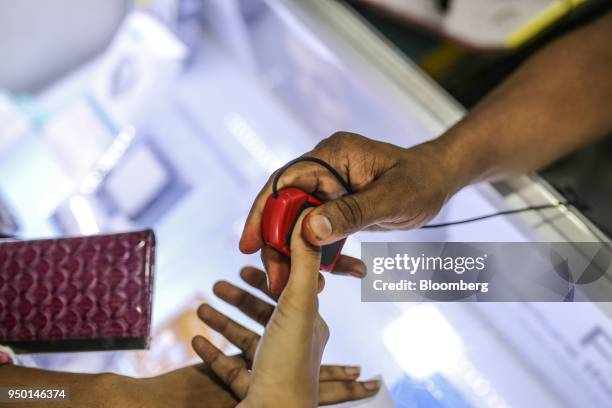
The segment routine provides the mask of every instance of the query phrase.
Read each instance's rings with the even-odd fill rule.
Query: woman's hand
[[[373,395],[377,392],[379,385],[378,381],[360,382],[356,381],[360,373],[359,367],[349,366],[329,366],[323,365],[320,370],[319,379],[319,404],[325,405],[360,399]],[[209,305],[205,304],[198,309],[198,314],[203,321],[212,328],[220,333],[244,352],[240,357],[232,357],[239,364],[235,364],[250,370],[260,336],[231,320]],[[274,306],[254,296],[248,292],[228,282],[218,282],[214,288],[215,294],[224,301],[238,308],[248,316],[262,325],[266,326],[274,311]],[[243,280],[251,286],[263,292],[271,298],[275,299],[274,295],[267,288],[265,273],[255,268],[245,266],[240,273]],[[220,379],[230,386],[228,378]],[[213,346],[204,345],[204,348],[209,349]],[[237,394],[241,398],[245,396],[241,394]]]
[[[452,162],[441,143],[437,141],[423,144],[407,149],[386,143],[371,140],[359,135],[341,132],[326,139],[305,155],[322,159],[338,171],[354,190],[354,194],[347,194],[331,173],[319,165],[311,162],[300,162],[287,169],[279,179],[278,189],[290,186],[299,188],[325,202],[310,212],[305,222],[303,236],[310,243],[318,246],[335,242],[351,233],[364,229],[407,229],[419,227],[435,216],[447,200],[463,185],[458,172],[453,170]],[[270,288],[275,293],[280,293],[287,282],[289,271],[289,259],[264,244],[261,237],[261,219],[266,200],[272,191],[271,178],[256,198],[246,222],[240,243],[240,250],[245,253],[253,253],[261,249],[263,262],[268,275]],[[342,257],[337,264],[337,272],[360,276],[365,273],[365,268],[361,262],[352,258]]]
[[[203,305],[198,311],[200,318],[212,328],[220,333],[243,351],[246,362],[225,355],[203,337],[195,337],[193,343],[194,348],[216,375],[227,384],[238,398],[243,399],[241,406],[262,408],[279,406],[279,400],[287,407],[313,407],[364,398],[376,394],[380,386],[379,381],[358,382],[359,369],[355,367],[320,366],[321,358],[329,333],[325,323],[318,314],[317,279],[320,254],[318,249],[303,241],[297,227],[292,237],[292,271],[287,286],[280,297],[276,308],[241,289],[226,282],[217,283],[214,289],[217,296],[236,307],[267,328],[262,338],[223,315],[208,305]],[[244,268],[241,273],[242,278],[250,285],[271,295],[266,286],[265,273],[253,268]]]

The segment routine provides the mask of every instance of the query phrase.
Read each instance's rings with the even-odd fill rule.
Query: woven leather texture
[[[155,244],[153,231],[148,230],[138,232],[84,237],[26,241],[0,242],[0,343],[89,339],[100,339],[144,337],[148,339],[150,332],[154,253]]]

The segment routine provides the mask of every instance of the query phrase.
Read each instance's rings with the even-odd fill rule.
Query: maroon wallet
[[[7,345],[21,353],[68,351],[140,349],[148,347],[150,337],[155,243],[154,233],[150,230],[137,232],[83,237],[21,241],[0,241],[0,344]]]

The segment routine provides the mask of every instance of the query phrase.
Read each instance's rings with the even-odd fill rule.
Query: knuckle
[[[271,317],[272,312],[264,309],[262,309],[256,314],[255,319],[260,325],[264,326],[267,324]]]
[[[243,344],[244,348],[243,349],[246,353],[254,354],[259,342],[259,336],[252,334],[246,338]]]
[[[358,387],[358,383],[353,381],[348,381],[343,383],[346,393],[352,396],[358,395],[360,390],[360,387]]]
[[[362,208],[360,204],[355,197],[349,195],[340,198],[334,201],[335,206],[343,221],[346,227],[352,230],[357,229],[362,225],[364,218],[364,213]]]
[[[348,137],[348,133],[343,131],[336,131],[328,138],[331,140],[333,140],[337,142],[340,142],[344,140]]]
[[[254,282],[254,286],[259,289],[263,291],[267,291],[268,287],[267,277],[266,277],[265,273],[261,273],[257,275]]]
[[[246,291],[240,290],[237,300],[236,305],[240,310],[248,310],[250,307],[250,299],[249,295]]]
[[[321,140],[316,144],[314,148],[309,154],[311,154],[314,152],[316,152],[323,149],[327,146],[328,146],[331,140],[334,136],[335,135],[332,135],[328,137]]]
[[[322,337],[322,341],[323,345],[326,345],[329,339],[330,335],[330,333],[328,325],[322,319],[318,319],[320,320],[320,332]]]
[[[331,378],[336,378],[340,377],[341,368],[340,367],[332,366],[322,366],[320,372],[320,377]]]
[[[345,145],[347,140],[352,138],[354,135],[348,132],[340,131],[336,131],[326,138],[320,141],[316,146],[314,150],[317,151],[326,148],[330,148],[334,149],[341,145]]]
[[[330,336],[329,335],[329,328],[326,322],[318,315],[316,319],[316,322],[318,330],[326,337]]]
[[[343,143],[349,141],[354,140],[357,135],[353,133],[345,131],[337,131],[332,134],[330,138],[336,139],[335,140]]]
[[[196,351],[200,356],[203,360],[206,363],[210,365],[215,363],[219,356],[219,351],[212,347],[202,347],[204,348],[200,348],[196,349]]]
[[[234,383],[238,377],[242,369],[243,368],[237,365],[232,367],[228,370],[226,374],[225,379],[226,384],[230,385]]]

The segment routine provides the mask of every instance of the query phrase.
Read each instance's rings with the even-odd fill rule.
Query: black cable
[[[537,211],[550,208],[556,208],[561,206],[565,206],[569,204],[568,202],[559,202],[554,204],[548,204],[535,206],[531,206],[518,209],[508,210],[498,212],[472,218],[436,224],[431,224],[425,225],[420,228],[424,229],[428,229],[439,228],[456,225],[473,222],[504,215],[508,215],[530,211]]]
[[[570,205],[569,201],[561,201],[557,203],[532,206],[511,210],[507,210],[467,219],[460,220],[436,224],[430,224],[420,227],[423,229],[428,229],[439,228],[463,224],[482,220],[499,216],[508,215],[531,211],[536,211]],[[285,171],[290,167],[299,162],[314,162],[326,168],[338,181],[350,195],[354,192],[347,181],[330,165],[326,162],[316,157],[304,156],[295,159],[282,166],[275,174],[272,183],[273,196],[278,197],[278,192],[277,185],[280,178]]]
[[[279,169],[275,174],[273,179],[272,186],[273,195],[277,198],[278,194],[277,185],[280,178],[285,171],[290,167],[299,162],[313,162],[318,164],[322,166],[328,170],[338,181],[349,194],[353,194],[353,191],[349,184],[338,172],[338,171],[326,162],[318,158],[314,157],[306,156],[302,156],[290,161]]]

